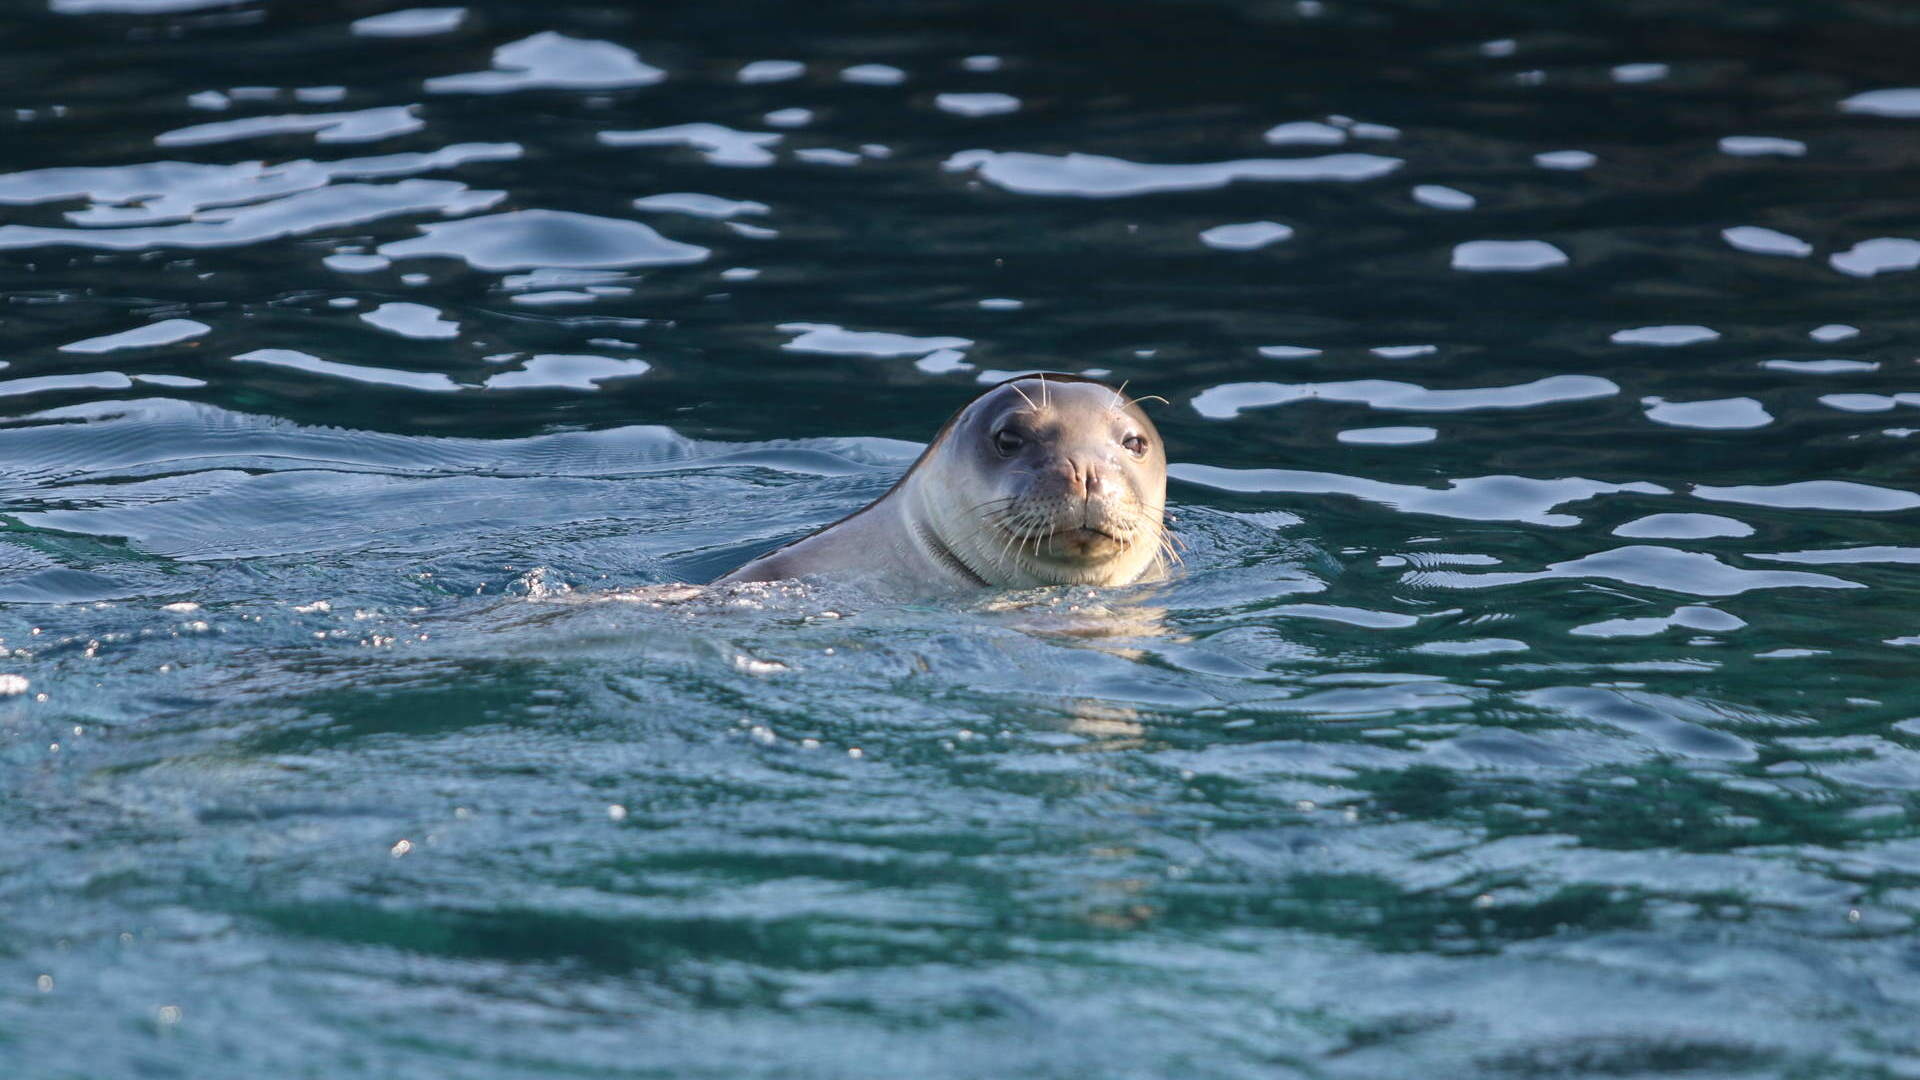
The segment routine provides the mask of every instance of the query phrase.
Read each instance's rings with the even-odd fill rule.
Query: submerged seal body
[[[1166,459],[1157,430],[1135,401],[1102,383],[1076,376],[1049,373],[1017,377],[986,390],[951,417],[904,477],[875,502],[836,523],[749,562],[717,580],[716,584],[819,576],[908,593],[1073,584],[1120,585],[1163,577],[1173,553],[1163,523]]]

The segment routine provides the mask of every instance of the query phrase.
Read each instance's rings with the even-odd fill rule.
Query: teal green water
[[[858,1078],[1900,1077],[1920,1074],[1920,653],[1915,280],[1920,261],[1920,21],[1898,4],[1315,3],[474,5],[450,10],[245,0],[35,0],[0,16],[0,1017],[0,1076],[30,1078]],[[1096,372],[1158,396],[1185,569],[1165,586],[900,605],[827,586],[687,589],[876,497],[980,383],[1032,368]]]

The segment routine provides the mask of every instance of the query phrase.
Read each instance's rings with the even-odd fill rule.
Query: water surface
[[[55,0],[5,3],[0,219],[0,1056],[19,1077],[1182,1077],[1905,1076],[1920,1068],[1920,805],[1913,271],[1920,266],[1920,23],[1896,4],[1156,3],[384,7],[243,0]],[[1185,570],[1167,585],[900,606],[823,586],[684,590],[875,498],[980,384],[1033,368],[1092,373],[1158,396]]]

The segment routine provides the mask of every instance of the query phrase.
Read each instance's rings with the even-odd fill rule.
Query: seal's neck
[[[922,474],[915,474],[898,494],[905,504],[902,509],[915,542],[932,561],[966,584],[976,587],[1039,585],[1037,580],[1014,580],[1008,574],[1015,566],[996,552],[988,550],[984,541],[988,539],[982,523],[966,520],[963,508],[952,506],[927,484]]]
[[[993,584],[942,540],[933,527],[920,518],[914,517],[911,526],[916,539],[934,561],[971,585],[978,587],[988,587]]]

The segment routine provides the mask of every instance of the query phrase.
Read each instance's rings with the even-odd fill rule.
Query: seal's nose
[[[1099,462],[1068,458],[1061,463],[1061,470],[1069,494],[1082,499],[1097,497],[1102,493],[1104,483]]]

